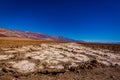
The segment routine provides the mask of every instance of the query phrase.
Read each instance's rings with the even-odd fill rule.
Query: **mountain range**
[[[45,34],[38,33],[30,32],[25,32],[17,30],[10,30],[2,28],[0,28],[0,37],[11,38],[16,38],[25,39],[29,39],[42,40],[49,40],[56,41],[69,42],[79,42],[79,41],[72,39],[67,38],[60,36],[52,36]],[[82,42],[81,40],[80,42]]]

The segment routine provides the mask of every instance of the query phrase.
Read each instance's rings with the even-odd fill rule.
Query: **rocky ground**
[[[120,80],[120,53],[113,53],[115,52],[110,50],[104,49],[93,49],[89,47],[86,47],[80,44],[74,43],[59,43],[55,44],[49,43],[41,43],[43,44],[33,46],[33,45],[26,46],[13,48],[0,48],[0,80]]]

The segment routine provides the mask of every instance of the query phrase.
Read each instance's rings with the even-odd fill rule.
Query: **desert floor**
[[[10,46],[3,46],[6,45],[8,44],[7,41],[5,45],[4,41],[2,42],[0,42],[0,80],[120,80],[120,53],[119,49],[116,51],[110,49],[106,49],[97,47],[92,47],[86,46],[82,44],[74,43],[65,43],[45,42],[38,43],[34,45],[33,44],[18,46],[13,46],[15,47]]]

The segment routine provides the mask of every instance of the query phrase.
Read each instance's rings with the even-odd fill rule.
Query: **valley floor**
[[[97,48],[88,47],[81,44],[75,43],[47,43],[43,42],[45,43],[40,43],[36,45],[30,44],[31,45],[26,45],[14,47],[0,47],[0,80],[120,80],[120,53],[119,49],[117,52],[107,49]]]

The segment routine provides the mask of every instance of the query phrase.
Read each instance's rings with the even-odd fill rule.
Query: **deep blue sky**
[[[55,35],[64,36],[70,38],[87,41],[102,41],[100,42],[107,41],[112,41],[110,42],[120,41],[120,0],[0,0],[0,27],[15,30],[30,31],[35,32],[46,33],[44,34]]]

